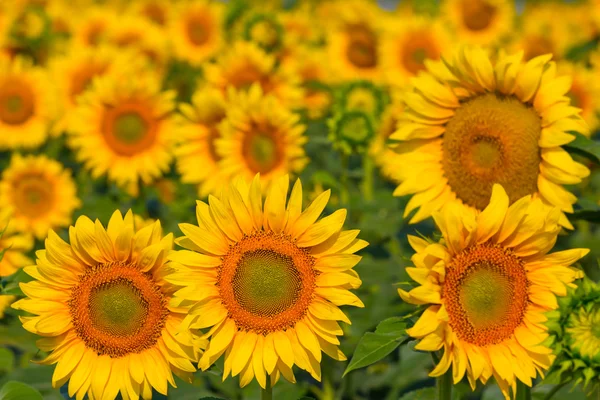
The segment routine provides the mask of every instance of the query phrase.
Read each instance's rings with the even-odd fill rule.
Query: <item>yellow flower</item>
[[[218,164],[221,158],[216,149],[216,140],[221,136],[218,127],[225,117],[228,106],[220,90],[212,88],[204,88],[194,94],[191,105],[185,104],[180,105],[180,110],[184,117],[177,130],[178,143],[175,152],[177,167],[183,183],[198,184],[198,196],[203,197],[216,191],[222,184],[224,179]],[[199,164],[203,168],[198,168]]]
[[[224,8],[222,4],[202,0],[194,2],[184,2],[179,5],[169,23],[170,25],[169,33],[173,42],[174,50],[177,57],[187,61],[194,65],[200,65],[205,61],[211,58],[220,50],[224,43],[224,38],[222,30]]]
[[[381,57],[381,49],[380,45],[381,39],[381,17],[380,12],[375,4],[360,0],[336,2],[339,14],[337,23],[329,30],[327,47],[328,59],[335,76],[338,80],[363,79],[377,81],[382,80]]]
[[[304,136],[305,126],[298,123],[300,117],[283,106],[272,96],[265,96],[258,85],[253,85],[248,92],[238,92],[230,91],[226,118],[220,126],[221,137],[215,140],[215,146],[217,153],[221,158],[219,165],[221,171],[227,179],[240,177],[246,180],[250,180],[258,173],[262,174],[263,182],[268,185],[273,179],[289,173],[299,173],[308,162],[303,146],[307,142],[308,138]]]
[[[156,24],[162,27],[166,26],[172,14],[172,2],[169,0],[135,0],[131,6],[131,12],[142,16]]]
[[[0,208],[8,210],[11,225],[16,231],[30,233],[39,239],[45,238],[49,229],[68,226],[71,222],[72,214],[75,209],[81,206],[81,202],[77,197],[76,187],[71,175],[71,171],[64,168],[58,161],[52,160],[43,155],[35,156],[31,155],[25,157],[15,154],[12,158],[9,167],[3,171],[0,183]]]
[[[186,308],[169,304],[169,299],[178,288],[165,282],[167,256],[172,249],[173,241],[172,234],[163,237],[160,222],[136,231],[131,211],[124,217],[116,210],[106,228],[97,220],[93,222],[83,215],[69,231],[70,244],[65,242],[53,231],[49,231],[45,249],[37,252],[37,265],[23,269],[35,280],[19,284],[27,297],[13,304],[13,308],[23,310],[36,315],[21,318],[25,329],[44,338],[37,342],[39,349],[50,353],[41,364],[56,364],[51,384],[56,388],[68,383],[68,394],[82,400],[85,395],[97,399],[114,399],[119,392],[125,398],[151,398],[153,389],[166,396],[168,383],[175,387],[172,372],[184,375],[196,371],[191,362],[197,360],[199,343],[194,343],[190,333],[178,329],[185,315]]]
[[[31,259],[24,254],[33,249],[33,237],[27,233],[22,233],[15,231],[14,226],[11,222],[10,216],[6,209],[1,213],[0,220],[0,252],[3,252],[0,258],[0,277],[11,275],[24,266],[33,264]]]
[[[522,53],[507,56],[502,53],[493,62],[482,49],[475,47],[464,47],[443,58],[444,62],[429,62],[427,72],[413,79],[413,85],[402,94],[406,107],[404,115],[391,139],[400,141],[394,149],[398,154],[396,168],[398,177],[402,182],[393,194],[400,196],[414,193],[405,210],[405,215],[420,207],[410,222],[422,221],[452,199],[458,199],[469,206],[481,211],[487,206],[494,182],[502,184],[512,202],[528,194],[542,199],[544,205],[558,207],[564,212],[572,212],[576,197],[561,186],[565,184],[577,184],[590,173],[584,165],[573,161],[569,154],[560,147],[575,138],[566,131],[577,131],[588,135],[588,129],[577,108],[571,106],[567,95],[572,81],[568,76],[557,76],[555,63],[550,62],[551,55],[541,56],[526,63],[522,63]],[[573,229],[566,216],[562,213],[560,225]]]
[[[50,63],[50,69],[57,88],[57,99],[60,103],[59,118],[52,128],[55,135],[67,130],[72,123],[73,113],[76,107],[78,98],[91,87],[94,78],[101,76],[133,62],[133,57],[127,57],[113,47],[102,45],[95,48],[91,47],[71,47],[65,55],[54,58]]]
[[[347,359],[338,348],[338,336],[343,333],[337,321],[351,322],[337,306],[348,305],[363,307],[363,303],[349,289],[359,288],[361,281],[353,268],[362,258],[353,254],[368,245],[365,241],[356,238],[359,230],[342,231],[346,210],[339,210],[316,222],[328,201],[330,190],[322,194],[302,213],[302,187],[299,179],[295,184],[286,206],[289,179],[286,175],[273,182],[263,205],[260,178],[256,176],[249,187],[242,179],[228,187],[220,198],[209,196],[208,204],[198,201],[197,210],[198,225],[179,224],[185,236],[176,241],[187,250],[175,251],[170,257],[176,272],[165,278],[172,284],[188,286],[175,294],[175,301],[192,301],[188,322],[191,328],[210,328],[205,337],[209,338],[209,344],[199,362],[199,368],[205,370],[224,354],[224,377],[240,375],[240,386],[245,386],[255,378],[264,389],[268,376],[273,385],[281,375],[291,382],[296,382],[292,369],[294,363],[320,381],[322,352],[337,360]]]
[[[94,47],[106,42],[106,37],[110,27],[118,17],[116,11],[107,7],[102,7],[98,6],[94,7],[85,8],[80,17],[75,20],[75,24],[72,35],[72,44],[76,47]]]
[[[300,87],[300,78],[290,70],[277,68],[275,57],[267,53],[255,44],[250,42],[237,41],[225,53],[221,54],[215,63],[207,64],[204,69],[205,78],[208,84],[226,93],[228,86],[240,90],[246,90],[255,83],[259,84],[265,94],[271,94],[279,99],[285,106],[292,107],[301,106],[302,91]]]
[[[390,33],[384,36],[382,40],[381,60],[382,68],[388,83],[398,86],[405,85],[410,77],[425,69],[424,61],[428,59],[439,60],[442,52],[446,52],[452,47],[452,39],[440,21],[421,18],[412,16],[400,23],[395,20],[390,21]]]
[[[0,149],[31,148],[39,146],[46,140],[48,130],[55,116],[54,101],[54,90],[44,70],[33,66],[24,59],[18,57],[12,60],[7,57],[0,57],[0,133]]]
[[[418,286],[408,292],[398,289],[400,296],[409,303],[427,306],[420,318],[406,333],[419,340],[415,349],[425,351],[444,350],[444,355],[429,376],[441,376],[451,367],[454,384],[458,383],[466,375],[473,390],[478,379],[485,384],[492,375],[508,400],[511,387],[514,395],[517,379],[530,387],[538,372],[542,375],[554,361],[551,349],[541,343],[548,337],[545,313],[558,307],[556,296],[566,296],[567,287],[575,287],[572,281],[583,276],[582,272],[569,266],[588,253],[588,249],[573,249],[549,254],[561,229],[558,224],[560,210],[543,208],[540,200],[525,196],[509,207],[509,197],[500,185],[495,184],[489,205],[480,213],[456,203],[451,203],[440,212],[434,212],[434,220],[444,236],[438,244],[409,235],[409,242],[416,252],[411,259],[415,266],[405,269]]]
[[[13,303],[16,298],[15,296],[4,295],[0,295],[0,319],[4,318],[4,313],[7,308]]]
[[[512,31],[514,23],[514,2],[510,0],[448,0],[444,2],[443,15],[457,35],[459,40],[467,43],[485,45],[490,45],[496,43]]]
[[[587,124],[591,132],[596,131],[599,126],[598,113],[600,110],[600,83],[596,78],[600,72],[599,65],[596,64],[591,70],[579,64],[573,64],[566,61],[558,63],[558,71],[563,74],[572,77],[572,82],[571,89],[567,95],[570,99],[573,106],[581,109],[581,115]]]
[[[78,159],[83,162],[95,178],[108,174],[109,179],[128,190],[132,195],[138,196],[138,181],[149,184],[168,170],[172,157],[171,150],[173,142],[172,133],[174,126],[173,116],[175,91],[161,91],[161,83],[156,76],[133,68],[131,79],[123,79],[119,74],[113,75],[109,74],[96,79],[91,89],[85,93],[75,110],[75,115],[71,130],[70,144],[76,151]]]

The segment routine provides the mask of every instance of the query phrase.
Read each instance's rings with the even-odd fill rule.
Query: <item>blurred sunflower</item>
[[[23,58],[18,57],[11,60],[7,57],[0,57],[0,132],[0,149],[33,148],[38,147],[46,140],[50,126],[55,116],[54,101],[55,92],[44,70],[34,66]]]
[[[223,22],[224,6],[219,3],[202,0],[202,1],[180,3],[177,7],[171,20],[169,21],[171,38],[173,42],[175,55],[179,58],[187,61],[194,65],[200,65],[217,54],[224,44],[223,37],[223,30],[222,26]]]
[[[549,254],[561,229],[558,224],[560,210],[541,207],[540,200],[525,196],[509,207],[509,197],[501,186],[495,184],[489,205],[479,214],[460,204],[452,203],[439,212],[434,212],[434,219],[443,236],[439,244],[409,235],[409,241],[416,253],[411,259],[415,266],[405,270],[419,286],[409,291],[398,290],[402,299],[409,303],[427,306],[420,318],[406,333],[420,340],[414,349],[425,351],[444,350],[443,356],[429,376],[441,376],[451,367],[454,385],[466,374],[473,391],[478,380],[485,384],[493,375],[507,400],[511,387],[515,396],[517,379],[530,387],[538,372],[542,375],[551,365],[554,359],[551,349],[541,343],[548,337],[545,312],[558,308],[556,296],[564,296],[574,280],[583,276],[582,272],[569,266],[588,253],[588,249],[573,249]]]
[[[381,67],[381,31],[382,27],[380,11],[375,3],[361,0],[353,0],[351,1],[339,1],[335,3],[339,15],[334,18],[333,27],[329,28],[327,48],[329,62],[336,78],[340,80],[353,79],[362,79],[376,81],[382,80]]]
[[[381,117],[381,121],[375,137],[370,146],[369,153],[374,160],[376,164],[380,169],[383,176],[393,182],[399,185],[400,181],[395,175],[398,163],[396,159],[399,155],[389,147],[387,143],[389,138],[397,129],[397,124],[404,110],[403,104],[399,101],[393,100],[389,106],[384,111]]]
[[[5,310],[16,300],[16,296],[6,295],[0,295],[0,318],[1,320],[4,316]]]
[[[172,11],[172,2],[169,0],[135,0],[130,5],[130,12],[144,17],[159,26],[164,27],[166,26],[171,17]]]
[[[342,231],[346,210],[338,210],[317,222],[329,199],[330,191],[323,193],[302,213],[302,187],[299,179],[295,184],[286,207],[289,179],[286,175],[273,182],[264,203],[258,174],[249,186],[241,179],[218,198],[210,195],[208,203],[198,202],[197,211],[198,225],[179,224],[185,235],[176,242],[186,249],[170,254],[175,272],[166,278],[170,283],[188,286],[175,293],[175,300],[195,302],[186,321],[193,328],[210,328],[205,337],[209,338],[209,344],[199,362],[199,368],[205,370],[223,355],[225,359],[223,377],[240,375],[240,386],[245,386],[255,378],[264,389],[268,377],[272,386],[281,375],[294,384],[293,364],[308,372],[320,381],[322,352],[336,360],[347,359],[338,348],[338,336],[344,334],[336,321],[351,322],[337,306],[348,305],[363,307],[363,302],[348,290],[358,288],[361,282],[353,267],[362,259],[354,253],[368,245],[364,240],[356,239],[359,230]]]
[[[25,266],[33,263],[31,259],[24,254],[33,249],[33,237],[29,234],[15,231],[14,226],[11,222],[10,216],[5,209],[0,215],[0,277],[4,277],[13,274],[19,269]]]
[[[243,35],[246,40],[256,44],[267,52],[273,52],[281,49],[285,39],[285,32],[279,14],[268,11],[258,10],[245,17],[243,29]]]
[[[591,70],[580,64],[575,64],[565,61],[558,64],[558,70],[560,73],[572,77],[572,83],[571,88],[567,95],[570,99],[573,106],[581,109],[581,115],[589,127],[591,132],[596,131],[599,126],[598,114],[600,111],[600,83],[597,78],[600,71],[600,65],[595,65]]]
[[[440,59],[442,52],[446,52],[452,47],[452,41],[449,33],[439,20],[430,20],[414,16],[400,24],[393,20],[389,35],[384,35],[382,41],[381,60],[382,70],[386,77],[386,81],[395,86],[405,85],[410,77],[425,69],[424,61],[427,59],[436,60]]]
[[[323,40],[324,31],[321,25],[314,23],[315,17],[309,5],[305,3],[301,3],[294,8],[286,12],[279,15],[284,32],[283,36],[285,48],[293,51],[297,46],[303,46],[317,44]]]
[[[37,252],[37,265],[24,268],[34,281],[19,284],[27,297],[13,304],[13,307],[36,315],[21,317],[24,329],[44,337],[37,342],[39,349],[52,353],[40,363],[45,364],[56,364],[51,384],[57,389],[68,382],[68,394],[77,398],[114,399],[119,392],[125,399],[151,398],[153,389],[166,396],[168,383],[175,387],[172,372],[190,378],[195,369],[191,362],[198,359],[198,342],[194,343],[190,333],[178,330],[187,309],[169,304],[169,299],[178,288],[165,282],[167,256],[173,245],[172,233],[163,237],[160,221],[136,232],[131,211],[124,217],[116,210],[106,228],[97,220],[93,222],[83,215],[69,230],[70,244],[65,242],[53,231],[49,231],[45,249]]]
[[[171,151],[173,143],[172,132],[175,128],[173,113],[175,106],[175,91],[161,91],[161,82],[153,75],[134,69],[135,78],[127,80],[122,79],[120,74],[103,76],[95,79],[91,89],[83,95],[75,111],[69,143],[76,151],[78,160],[84,162],[94,178],[107,174],[109,179],[126,189],[131,195],[138,196],[138,181],[149,184],[168,170],[172,157]]]
[[[221,136],[218,127],[225,117],[228,106],[220,90],[212,88],[204,88],[193,95],[192,105],[184,104],[180,105],[180,110],[184,117],[177,130],[178,144],[175,150],[175,156],[177,164],[177,168],[183,183],[198,184],[198,195],[203,198],[217,190],[223,184],[224,178],[220,170],[219,163],[221,156],[217,153],[215,141]]]
[[[77,196],[76,186],[69,169],[65,169],[59,162],[48,158],[44,155],[34,156],[22,156],[18,154],[14,154],[8,167],[2,173],[2,178],[0,182],[0,209],[6,209],[11,216],[9,221],[13,229],[20,232],[30,233],[39,239],[43,239],[47,234],[48,230],[70,225],[73,211],[82,205]]]
[[[585,278],[576,290],[571,291],[567,297],[559,299],[559,309],[549,313],[547,325],[551,335],[550,341],[557,357],[551,371],[557,373],[561,382],[571,382],[575,385],[582,384],[589,394],[600,388],[600,285],[590,280]]]
[[[98,6],[86,8],[80,17],[75,20],[75,26],[74,26],[71,40],[74,47],[94,47],[100,44],[105,43],[107,34],[111,25],[119,17],[113,9],[105,7]]]
[[[406,106],[405,113],[391,139],[401,141],[396,145],[398,177],[402,182],[394,192],[396,196],[414,194],[405,209],[405,216],[420,206],[410,223],[425,219],[449,201],[456,199],[477,210],[483,210],[488,204],[493,184],[502,183],[512,203],[527,194],[542,199],[544,205],[558,207],[564,212],[572,212],[577,198],[561,185],[578,183],[590,173],[585,166],[574,161],[561,146],[572,141],[576,137],[566,132],[573,131],[589,134],[587,126],[581,117],[579,109],[571,106],[567,94],[571,85],[570,77],[556,75],[556,64],[550,61],[551,55],[542,56],[525,63],[521,61],[523,52],[508,56],[501,53],[494,63],[482,49],[475,47],[464,47],[443,58],[444,62],[429,62],[427,72],[413,79],[413,85],[402,94]],[[562,226],[572,229],[572,225],[562,213],[560,221]]]
[[[247,90],[253,84],[259,84],[265,94],[270,94],[278,98],[285,106],[292,107],[300,106],[303,94],[300,85],[300,78],[289,69],[282,69],[277,67],[275,58],[253,43],[249,42],[238,41],[220,55],[215,63],[205,65],[204,70],[205,78],[208,84],[221,90],[226,93],[228,87],[232,87],[238,90]]]
[[[275,178],[291,173],[298,173],[304,168],[308,161],[303,146],[309,140],[304,134],[306,127],[298,123],[300,119],[298,115],[291,112],[280,104],[277,99],[269,95],[265,96],[259,85],[253,85],[248,92],[238,92],[230,91],[228,101],[229,105],[225,119],[220,126],[221,137],[215,140],[216,153],[221,157],[219,165],[222,174],[230,179],[239,177],[249,181],[259,172],[262,177],[263,183],[267,185]]]
[[[446,0],[443,4],[443,14],[460,41],[472,44],[489,45],[496,43],[512,31],[514,25],[515,11],[515,5],[514,1],[508,0]]]
[[[91,87],[94,78],[101,76],[133,62],[132,56],[130,60],[116,49],[105,45],[101,45],[95,48],[87,47],[71,47],[65,55],[56,57],[51,60],[49,68],[57,88],[57,99],[60,103],[60,117],[51,129],[56,135],[67,130],[73,118],[73,112],[77,105],[78,98]]]

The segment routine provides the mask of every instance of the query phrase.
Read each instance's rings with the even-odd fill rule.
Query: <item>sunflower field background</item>
[[[286,399],[600,399],[600,257],[600,1],[422,0],[383,1],[355,0],[0,0],[0,355],[0,400],[149,398],[162,399],[271,399]],[[157,279],[163,312],[169,300],[171,316],[154,315],[180,349],[155,365],[153,360],[137,380],[134,361],[114,364],[103,378],[102,360],[142,351],[111,347],[109,353],[90,344],[77,303],[90,273],[65,271],[72,264],[93,266],[109,252],[101,266],[130,275],[129,264],[147,265],[149,256],[155,265],[133,280]],[[228,306],[239,299],[236,285],[231,299],[211,285],[245,263],[233,264],[232,248],[259,253],[248,279],[253,307],[271,304],[266,283],[294,284],[263,271],[261,265],[309,265],[315,293],[332,317],[305,307],[300,322],[284,322],[281,332],[259,319],[242,324],[239,310]],[[269,367],[266,336],[289,336],[291,364],[275,342],[273,366]],[[125,308],[123,320],[107,318],[118,328],[143,333],[135,324],[135,309]],[[217,338],[230,322],[240,336],[217,351]],[[128,264],[119,256],[121,232],[128,231]],[[154,295],[123,291],[118,296],[137,293],[148,311]],[[83,348],[105,357],[84,365]],[[221,317],[212,316],[209,304],[218,304]],[[245,227],[239,210],[256,222]],[[92,308],[118,310],[89,300]],[[487,273],[469,276],[474,264]],[[270,257],[277,248],[288,258]],[[214,262],[219,272],[201,269]]]

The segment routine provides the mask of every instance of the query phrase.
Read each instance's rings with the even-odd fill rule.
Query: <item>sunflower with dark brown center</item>
[[[137,195],[139,182],[149,184],[167,170],[172,157],[171,150],[173,143],[171,134],[175,127],[175,121],[173,116],[175,92],[161,90],[159,79],[154,75],[134,68],[127,73],[138,74],[135,80],[123,80],[120,71],[102,76],[95,80],[90,90],[76,108],[70,132],[70,145],[76,150],[78,157],[95,176],[106,175],[133,195]]]
[[[583,276],[582,272],[570,266],[588,253],[588,249],[575,249],[549,254],[561,229],[558,223],[560,216],[559,210],[542,207],[542,200],[524,196],[509,206],[509,197],[502,187],[497,184],[493,186],[490,204],[480,213],[458,203],[451,203],[440,212],[434,212],[434,219],[443,236],[439,243],[409,235],[409,242],[416,252],[411,259],[415,266],[405,269],[418,286],[409,291],[398,289],[402,299],[410,303],[428,306],[415,325],[406,332],[419,340],[416,349],[427,351],[443,350],[443,356],[430,375],[439,377],[451,367],[454,384],[458,383],[466,374],[473,391],[478,379],[484,384],[493,376],[507,399],[515,388],[517,379],[529,386],[538,373],[548,369],[553,361],[552,350],[542,343],[548,338],[545,313],[558,307],[556,295],[564,296],[574,280]]]
[[[37,265],[24,268],[35,280],[20,286],[27,297],[12,306],[36,315],[22,318],[24,328],[44,337],[37,345],[51,354],[41,363],[48,364],[57,363],[52,380],[53,387],[59,387],[68,382],[68,392],[71,397],[115,398],[120,392],[123,398],[150,398],[153,389],[166,396],[168,383],[175,387],[172,372],[176,373],[189,380],[195,369],[191,362],[198,360],[199,346],[204,342],[193,338],[189,332],[178,329],[185,316],[185,307],[171,307],[169,301],[178,287],[164,282],[167,257],[172,248],[173,241],[171,233],[163,238],[159,221],[140,229],[135,229],[133,215],[130,211],[124,217],[116,210],[106,228],[97,220],[93,222],[83,215],[70,230],[70,244],[65,242],[53,231],[49,231],[45,250],[37,252]]]
[[[526,63],[522,62],[522,53],[509,56],[499,55],[494,63],[481,48],[467,47],[445,56],[444,61],[428,64],[427,72],[413,79],[413,85],[403,93],[406,109],[390,139],[397,141],[392,147],[398,156],[394,161],[396,175],[401,183],[393,194],[398,195],[414,194],[405,210],[405,216],[420,207],[410,222],[417,222],[426,218],[454,198],[480,212],[488,205],[493,184],[500,183],[508,194],[511,203],[526,195],[542,198],[544,205],[556,206],[566,213],[572,212],[576,197],[561,186],[565,184],[577,184],[590,173],[584,165],[575,162],[561,146],[574,140],[574,136],[566,132],[574,130],[588,135],[588,129],[577,108],[572,106],[567,95],[570,88],[570,77],[556,75],[556,65],[550,61],[550,55],[535,58]],[[560,220],[562,227],[573,228],[563,213]]]
[[[346,305],[363,306],[362,302],[348,289],[357,289],[362,283],[352,268],[361,260],[355,253],[368,244],[357,238],[358,231],[341,231],[347,210],[339,210],[317,221],[328,201],[330,192],[323,192],[302,212],[302,187],[298,179],[287,199],[289,180],[287,175],[272,182],[264,203],[258,174],[250,185],[241,180],[225,189],[221,197],[209,196],[208,203],[197,202],[198,225],[180,224],[180,228],[185,235],[177,241],[185,250],[175,252],[170,256],[175,272],[165,279],[174,284],[188,286],[175,294],[177,302],[193,302],[188,323],[193,328],[208,329],[209,344],[198,365],[205,370],[224,354],[225,360],[224,377],[240,375],[240,385],[245,386],[254,379],[264,388],[268,378],[273,385],[282,374],[288,381],[295,382],[293,364],[308,372],[320,381],[322,352],[337,360],[346,360],[337,346],[342,331],[337,321],[350,322],[338,306]]]
[[[514,3],[509,0],[449,0],[444,3],[444,15],[454,30],[461,41],[472,44],[491,45],[509,34],[514,24],[514,20],[515,8]]]

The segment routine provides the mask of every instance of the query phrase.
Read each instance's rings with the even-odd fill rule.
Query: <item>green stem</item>
[[[441,376],[437,377],[438,400],[451,400],[452,396],[452,369],[450,368],[446,373]]]
[[[571,381],[568,380],[554,386],[552,390],[548,392],[546,396],[545,395],[544,400],[549,400],[561,389]]]
[[[340,200],[342,205],[348,205],[349,201],[348,177],[349,163],[349,156],[342,152],[341,156],[342,168],[342,172],[340,182],[341,185],[340,190]]]
[[[261,390],[261,400],[272,400],[273,398],[271,382],[270,377],[271,376],[267,375],[266,384],[265,388]]]
[[[517,386],[515,400],[531,400],[531,388],[519,380],[517,380]]]
[[[365,152],[363,160],[363,168],[364,172],[363,183],[363,191],[364,199],[370,203],[373,199],[373,184],[374,164],[372,159],[368,152]]]

